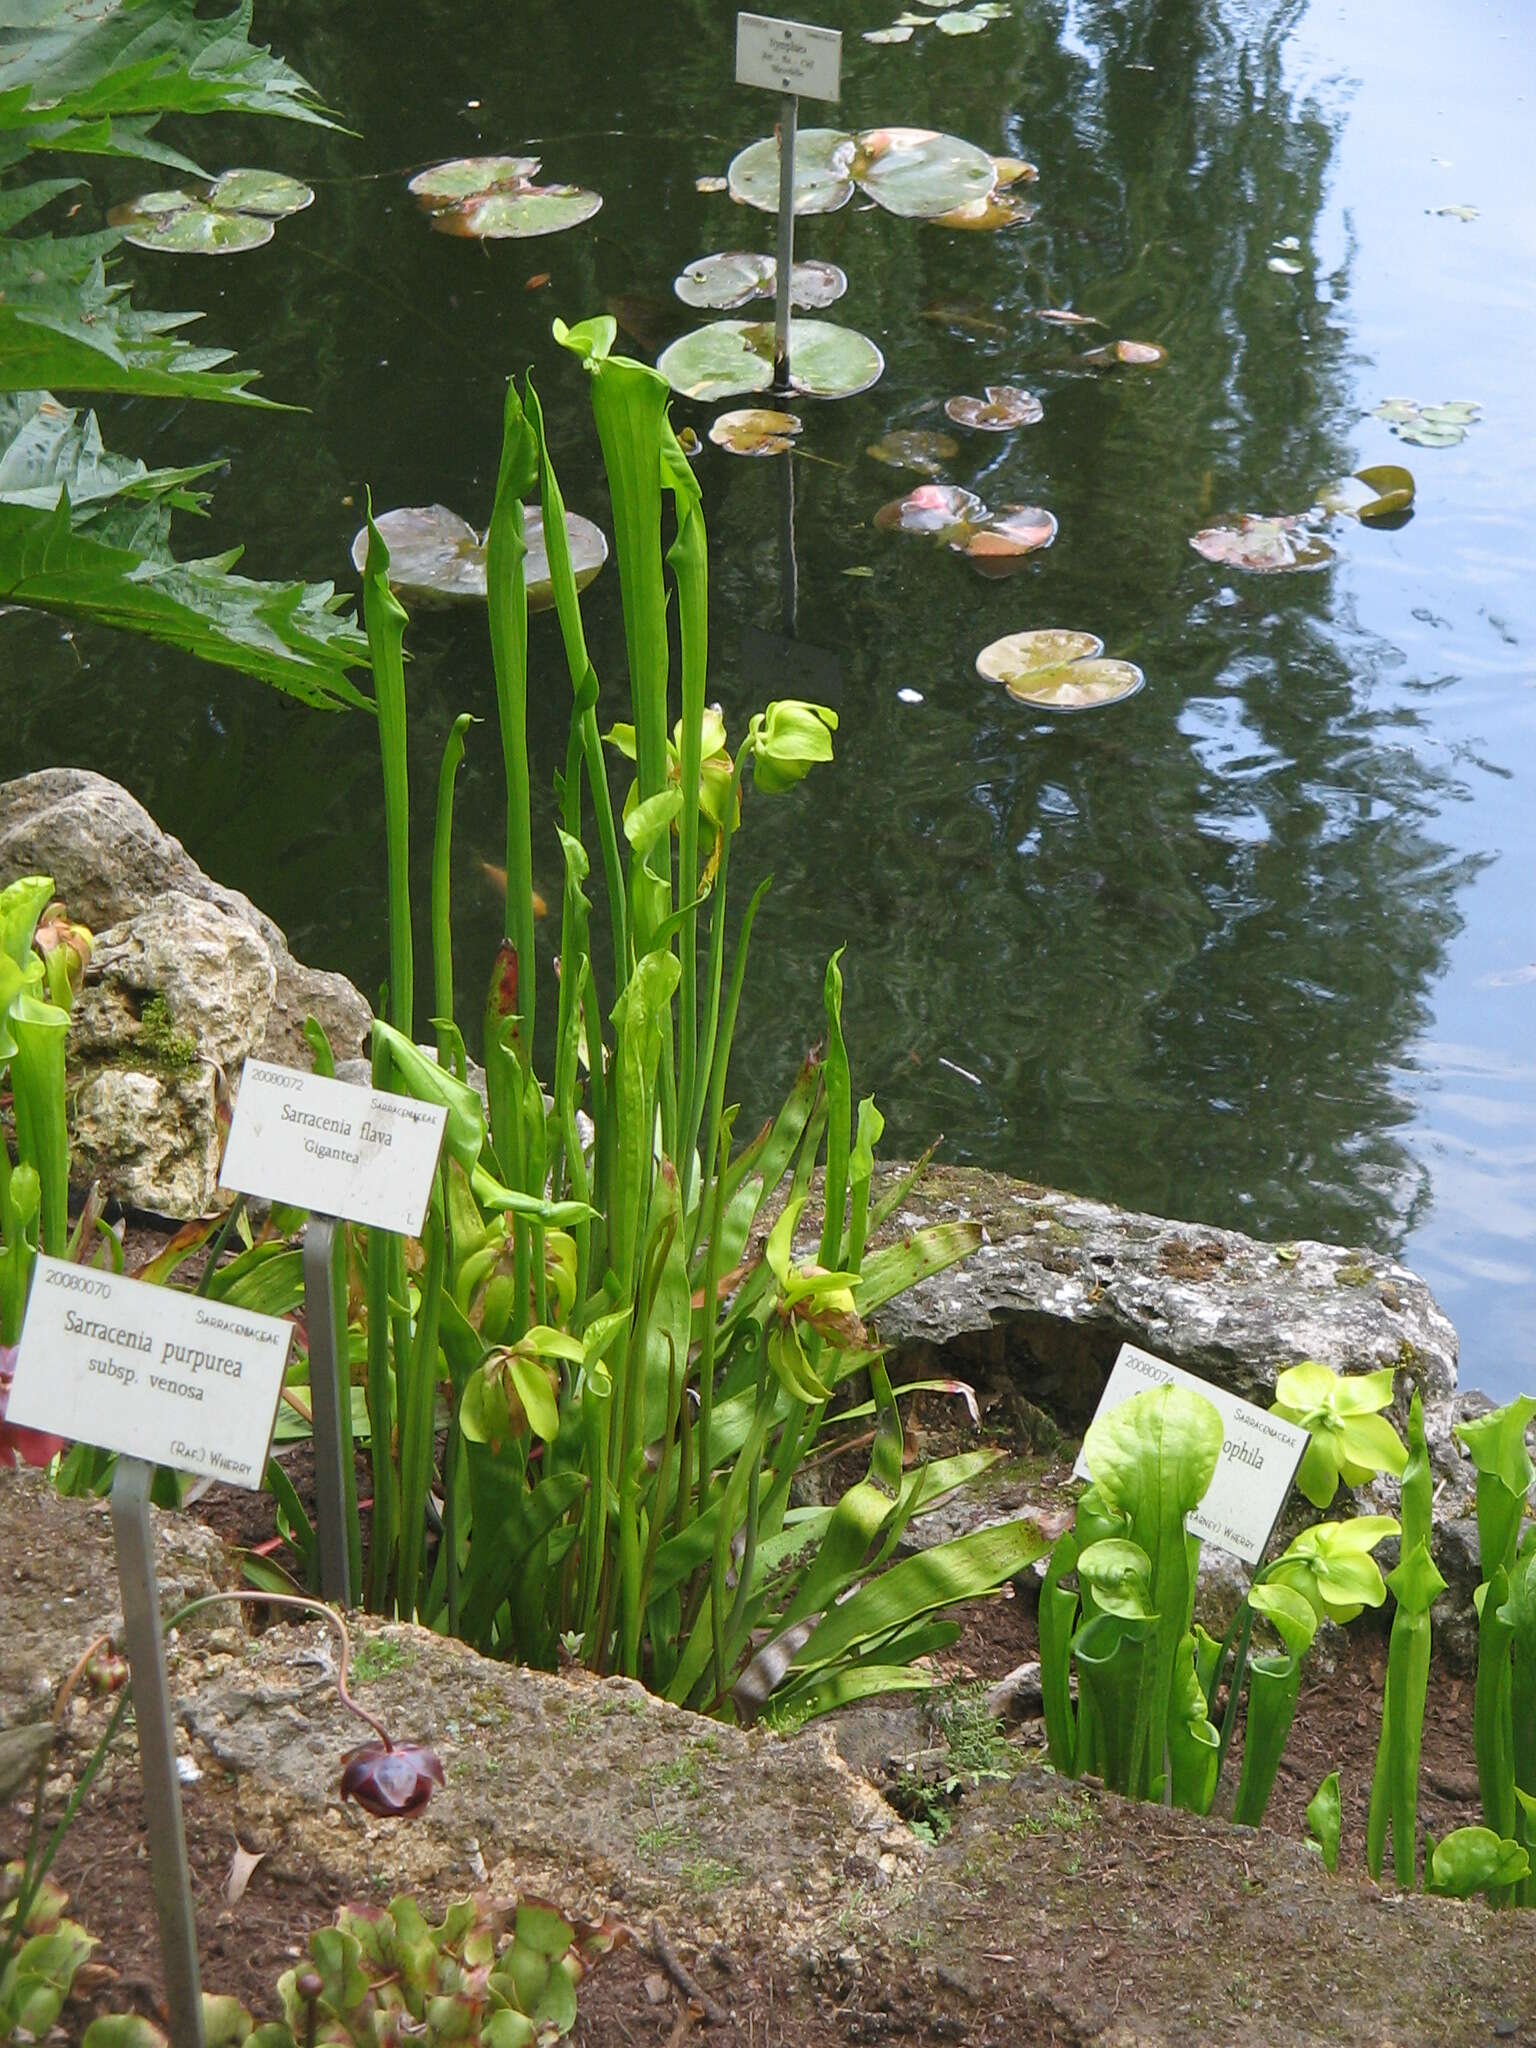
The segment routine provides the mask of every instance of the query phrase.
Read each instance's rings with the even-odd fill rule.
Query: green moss
[[[734,1865],[706,1855],[683,1865],[680,1875],[684,1888],[695,1897],[703,1897],[741,1882],[742,1872]]]
[[[1375,1276],[1369,1266],[1360,1263],[1339,1266],[1334,1273],[1335,1285],[1359,1288],[1369,1285]]]
[[[637,1853],[648,1859],[664,1854],[669,1850],[693,1843],[697,1839],[695,1830],[682,1821],[658,1821],[636,1830],[634,1840]]]
[[[198,1064],[199,1056],[195,1038],[177,1029],[164,997],[157,994],[145,1003],[139,1015],[139,1028],[134,1038],[128,1060],[134,1067],[171,1074],[180,1073]]]
[[[367,1684],[396,1671],[410,1668],[415,1660],[415,1652],[402,1645],[386,1638],[361,1642],[354,1651],[350,1665],[350,1677],[353,1683]]]

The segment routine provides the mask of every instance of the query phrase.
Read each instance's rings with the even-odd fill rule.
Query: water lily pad
[[[930,218],[989,195],[996,181],[992,158],[987,152],[957,137],[923,129],[888,128],[863,131],[857,138],[857,152],[852,162],[852,176],[861,189],[886,210],[906,218]]]
[[[689,264],[673,283],[676,294],[686,304],[703,309],[731,310],[758,298],[772,298],[776,290],[776,260],[771,254],[743,251],[730,251],[704,256]],[[796,262],[792,270],[791,303],[798,310],[814,310],[832,304],[847,291],[847,276],[837,265],[819,261]]]
[[[1277,274],[1289,276],[1299,275],[1303,269],[1302,263],[1288,256],[1276,255],[1268,258],[1267,269]]]
[[[987,431],[1002,432],[1041,421],[1044,408],[1038,398],[1023,389],[1009,386],[985,387],[985,399],[963,395],[950,398],[945,405],[946,415],[958,424]]]
[[[1024,223],[1034,218],[1037,210],[1034,203],[1019,193],[1004,189],[995,190],[952,210],[931,217],[930,225],[973,231],[996,231]]]
[[[1028,556],[1050,546],[1058,533],[1058,521],[1052,513],[1039,506],[1010,505],[1000,508],[987,523],[973,531],[959,548],[980,574],[995,579],[1009,576],[1022,567]]]
[[[226,171],[215,178],[206,195],[208,204],[222,211],[243,213],[273,219],[288,217],[311,206],[316,195],[310,186],[289,176],[263,169],[238,168]]]
[[[655,365],[681,395],[704,401],[765,391],[772,381],[773,323],[721,321],[686,334],[664,351]],[[884,358],[873,342],[852,330],[825,321],[790,320],[790,376],[793,389],[803,396],[829,398],[848,397],[872,386],[884,371]]]
[[[275,223],[270,219],[242,213],[225,212],[195,200],[174,209],[137,218],[123,208],[113,208],[111,214],[121,216],[112,223],[123,227],[126,240],[137,247],[176,254],[216,255],[238,253],[264,245],[274,237]]]
[[[274,222],[312,205],[315,193],[309,186],[280,173],[238,167],[193,188],[156,190],[110,209],[108,222],[125,230],[125,239],[136,246],[168,253],[213,255],[236,253],[264,245],[272,239]]]
[[[706,174],[695,178],[695,190],[702,194],[713,194],[726,192],[729,188],[727,177],[716,174]]]
[[[842,207],[852,197],[853,185],[850,174],[855,152],[855,139],[844,131],[810,128],[797,131],[795,151],[794,211],[796,215],[832,212]],[[778,212],[780,159],[777,136],[770,136],[748,146],[734,158],[728,168],[728,187],[733,198],[764,212]]]
[[[977,658],[976,669],[984,679],[1001,683],[1015,700],[1055,712],[1096,708],[1122,700],[1142,688],[1146,679],[1138,666],[1125,660],[1103,658],[1103,643],[1096,635],[1059,629],[1043,629],[1009,635],[985,647]]]
[[[377,516],[376,524],[391,553],[390,585],[402,598],[423,606],[486,602],[487,590],[484,542],[474,528],[446,507],[437,506],[401,508]],[[530,610],[549,609],[554,603],[540,507],[525,507],[524,535],[527,548],[524,571]],[[565,524],[577,588],[585,588],[599,572],[608,558],[607,539],[593,523],[568,511]],[[360,573],[367,562],[367,528],[356,534],[350,553]]]
[[[870,458],[892,467],[908,469],[932,477],[941,474],[943,464],[959,452],[959,442],[950,434],[929,430],[909,429],[892,431],[867,447],[865,452]]]
[[[1012,157],[993,157],[995,183],[1001,189],[1018,182],[1031,183],[1038,181],[1039,175],[1038,167],[1029,161]]]
[[[730,452],[741,456],[764,457],[790,452],[792,440],[802,432],[802,422],[798,416],[780,411],[761,409],[744,409],[723,413],[716,418],[709,431],[710,441]]]
[[[895,24],[888,28],[866,31],[862,35],[862,39],[871,44],[886,45],[902,43],[911,39],[914,32],[913,25]]]
[[[989,25],[989,15],[973,9],[958,9],[938,16],[935,25],[941,33],[954,36],[974,34],[984,31]]]
[[[1208,561],[1262,573],[1320,568],[1333,557],[1334,550],[1313,531],[1301,515],[1268,516],[1245,515],[1238,519],[1208,527],[1191,538],[1190,545]]]
[[[1319,506],[1323,511],[1369,523],[1398,519],[1411,509],[1415,493],[1414,479],[1407,469],[1391,464],[1373,466],[1339,479],[1319,495]]]
[[[1465,436],[1468,427],[1478,419],[1482,407],[1474,401],[1448,401],[1424,406],[1410,400],[1393,398],[1384,401],[1375,408],[1373,416],[1383,420],[1400,439],[1419,446],[1446,447],[1457,445]]]
[[[1084,365],[1097,368],[1133,367],[1148,368],[1159,366],[1168,360],[1168,350],[1160,345],[1145,342],[1121,339],[1086,352],[1078,359]]]
[[[433,229],[464,239],[526,239],[560,232],[579,225],[593,217],[604,203],[598,193],[572,185],[530,186],[512,189],[497,189],[437,210],[432,214]]]
[[[879,530],[946,539],[960,535],[962,543],[991,516],[984,502],[975,494],[953,484],[929,483],[916,488],[904,498],[886,503],[874,516],[873,524]]]
[[[426,207],[433,210],[498,189],[516,189],[531,184],[542,166],[539,158],[490,155],[455,159],[432,166],[413,177],[406,188]]]

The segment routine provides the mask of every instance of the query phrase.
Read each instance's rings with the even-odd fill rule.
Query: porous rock
[[[246,897],[213,881],[129,792],[107,778],[77,767],[42,770],[0,786],[0,887],[24,873],[48,873],[73,916],[98,933],[138,914],[169,890],[202,900],[256,930],[271,955],[275,976],[274,994],[257,1049],[263,1058],[307,1067],[310,1059],[302,1031],[306,1015],[314,1015],[325,1029],[338,1059],[360,1053],[372,1018],[366,1000],[344,976],[308,966],[292,957],[280,927]]]

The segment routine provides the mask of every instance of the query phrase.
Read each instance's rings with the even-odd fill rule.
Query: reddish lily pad
[[[870,458],[892,467],[908,469],[932,477],[940,475],[944,463],[959,453],[959,442],[947,433],[917,429],[893,430],[867,447],[865,452]]]
[[[801,433],[803,424],[799,417],[785,412],[763,409],[743,409],[723,413],[716,418],[709,431],[709,441],[731,453],[744,456],[763,457],[790,452],[792,440]]]
[[[1099,708],[1131,696],[1145,684],[1142,670],[1128,661],[1103,658],[1103,642],[1095,635],[1061,629],[1044,629],[1008,635],[983,649],[975,664],[983,679],[1001,683],[1017,701],[1051,711],[1075,711]]]
[[[1037,506],[1011,505],[1000,508],[986,525],[974,531],[959,548],[979,573],[994,580],[1016,573],[1030,555],[1050,546],[1058,533],[1058,521],[1047,509]]]
[[[1002,432],[1039,422],[1043,416],[1043,406],[1038,398],[1021,388],[1009,386],[992,387],[985,387],[985,399],[963,395],[950,398],[945,405],[946,415],[958,424],[991,432]]]
[[[389,584],[401,597],[424,607],[486,602],[487,589],[484,541],[472,526],[444,506],[398,508],[379,515],[375,522],[391,554]],[[554,603],[540,507],[528,506],[524,515],[525,560],[524,571],[529,610],[549,609]],[[608,544],[600,529],[582,516],[567,512],[566,523],[573,570],[578,589],[586,588],[607,560]],[[350,555],[360,574],[366,565],[368,535],[365,527],[354,538]]]
[[[958,533],[966,537],[990,517],[989,510],[978,496],[958,486],[930,482],[916,488],[904,498],[887,503],[875,514],[873,522],[877,530],[946,538]]]
[[[1148,368],[1159,366],[1168,360],[1168,351],[1159,344],[1121,339],[1087,352],[1079,360],[1085,365],[1097,368],[1133,367]]]
[[[1259,516],[1250,514],[1202,530],[1190,539],[1190,545],[1208,561],[1260,573],[1319,569],[1334,557],[1334,549],[1319,537],[1302,515]]]

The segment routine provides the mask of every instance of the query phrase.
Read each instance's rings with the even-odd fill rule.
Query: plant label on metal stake
[[[1186,1517],[1188,1531],[1251,1564],[1259,1563],[1293,1484],[1310,1436],[1305,1430],[1128,1343],[1121,1347],[1096,1411],[1095,1420],[1141,1392],[1173,1384],[1205,1397],[1219,1412],[1224,1426],[1224,1443],[1213,1479],[1200,1505]],[[1080,1455],[1074,1476],[1091,1480],[1092,1474]]]
[[[407,1236],[420,1235],[447,1120],[446,1108],[251,1059],[245,1065],[221,1173],[221,1185],[231,1190],[308,1209],[303,1264],[316,1470],[316,1504],[322,1592],[327,1599],[348,1606],[356,1595],[355,1485],[352,1478],[351,1392],[347,1366],[344,1282],[338,1287],[337,1265],[345,1240],[337,1234],[335,1218]]]
[[[790,313],[793,261],[795,157],[799,98],[808,97],[835,102],[840,94],[841,31],[746,12],[737,15],[736,82],[781,93],[780,178],[776,276],[773,390],[782,396],[790,391]]]
[[[194,1911],[183,1827],[173,1721],[165,1669],[149,1497],[156,1463],[255,1489],[263,1477],[292,1334],[289,1322],[40,1255],[36,1262],[8,1411],[12,1420],[120,1454],[112,1491],[112,1518],[139,1747],[152,1875],[174,2048],[203,2048],[204,2037]]]

